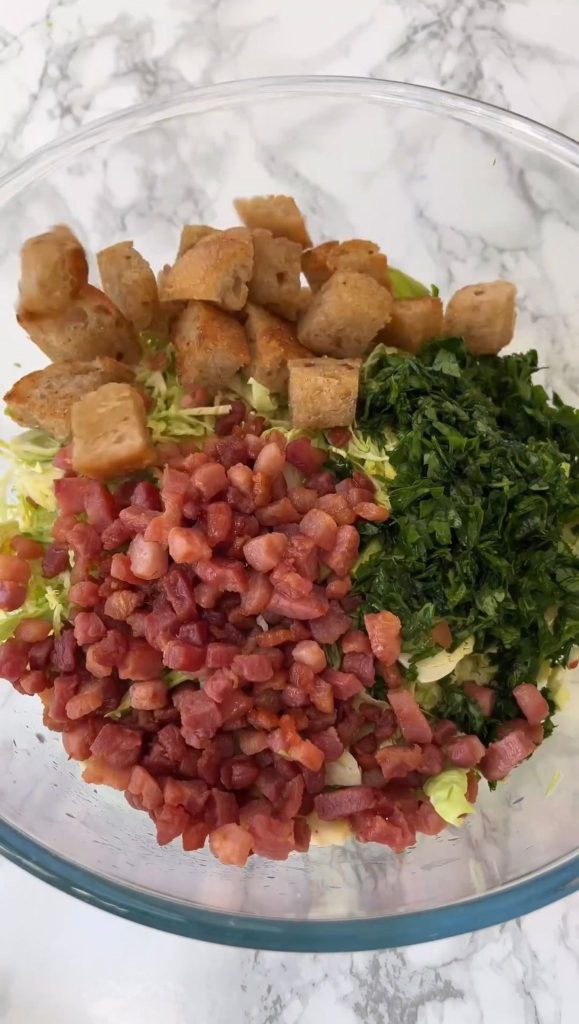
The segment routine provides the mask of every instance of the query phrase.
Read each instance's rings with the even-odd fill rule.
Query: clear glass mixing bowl
[[[68,222],[93,252],[104,245],[129,237],[156,267],[173,257],[182,223],[231,224],[233,196],[275,192],[295,194],[306,215],[314,239],[359,237],[377,240],[393,262],[425,281],[438,283],[443,296],[462,284],[499,277],[511,278],[519,287],[518,348],[538,347],[549,383],[571,402],[579,393],[579,273],[579,145],[554,132],[504,111],[432,89],[370,80],[322,78],[297,78],[240,82],[201,89],[112,116],[38,152],[0,180],[0,297],[4,385],[43,360],[13,319],[18,249],[23,239],[57,222]],[[579,699],[573,696],[553,737],[494,794],[483,793],[478,812],[464,827],[421,842],[401,857],[378,845],[317,849],[279,864],[255,859],[244,872],[221,866],[211,856],[156,846],[148,818],[131,810],[119,793],[82,784],[76,762],[68,762],[56,735],[42,731],[40,702],[17,695],[7,683],[0,690],[0,847],[7,857],[54,885],[93,904],[157,928],[220,943],[286,950],[350,950],[401,945],[476,929],[523,913],[575,890],[579,877],[579,773],[576,769]],[[545,794],[556,770],[563,776],[551,796]]]

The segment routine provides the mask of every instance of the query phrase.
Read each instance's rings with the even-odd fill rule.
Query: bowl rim
[[[323,921],[262,918],[209,910],[149,894],[110,880],[61,857],[4,821],[0,814],[0,852],[12,862],[64,892],[117,915],[160,930],[220,944],[292,952],[342,952],[396,947],[439,939],[504,922],[570,894],[579,888],[579,851],[567,855],[537,871],[484,894],[447,906],[386,917]],[[137,132],[176,116],[202,114],[254,100],[273,100],[299,96],[318,95],[387,102],[391,105],[422,110],[473,123],[513,138],[557,162],[579,169],[579,142],[534,120],[493,105],[430,86],[361,77],[296,75],[244,79],[184,90],[163,99],[138,104],[97,119],[38,148],[0,176],[0,207],[60,164],[98,144]]]

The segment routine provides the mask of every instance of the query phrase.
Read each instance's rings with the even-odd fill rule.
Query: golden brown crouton
[[[310,287],[302,285],[300,289],[300,294],[298,302],[298,316],[302,315],[310,305],[312,297],[312,291]]]
[[[36,345],[54,362],[75,359],[86,361],[99,357],[107,356],[132,364],[140,358],[140,346],[133,326],[103,292],[86,284],[63,312],[53,315],[37,316],[20,309],[17,315],[18,321]]]
[[[516,314],[515,304],[516,288],[511,282],[499,281],[466,286],[454,293],[447,305],[444,320],[444,334],[448,337],[463,337],[468,348],[474,355],[495,354],[510,343],[513,337]]]
[[[300,301],[301,247],[296,243],[284,238],[274,238],[269,230],[257,229],[253,231],[254,251],[254,270],[249,286],[249,300],[265,307],[289,320],[295,320],[298,314]]]
[[[155,276],[148,262],[134,249],[132,241],[124,241],[108,247],[96,254],[103,290],[116,305],[123,315],[133,324],[137,331],[143,331],[150,328],[158,312],[158,294]]]
[[[71,417],[73,442],[72,453],[73,467],[78,474],[99,479],[110,479],[131,473],[151,465],[154,459],[154,449],[148,432],[146,413],[142,397],[136,389],[127,383],[108,383],[88,394],[73,404]]]
[[[178,378],[185,389],[206,388],[211,396],[228,386],[239,369],[248,365],[250,357],[244,328],[237,320],[208,303],[195,301],[189,303],[174,325],[172,338],[176,354],[176,365]]]
[[[352,271],[340,271],[333,274],[320,290],[314,294],[307,310],[298,321],[298,338],[305,347],[319,355],[329,355],[337,358],[363,356],[369,348],[374,338],[390,319],[393,302],[391,293],[368,275]]]
[[[88,281],[88,268],[84,248],[67,226],[58,225],[48,232],[28,239],[21,248],[20,306],[31,314],[52,314],[63,310]]]
[[[178,299],[211,301],[228,310],[241,310],[248,297],[248,284],[253,271],[253,243],[251,232],[244,228],[234,228],[208,235],[200,239],[192,248],[187,250],[166,273],[160,283],[160,300],[167,301]]]
[[[245,327],[249,342],[251,357],[248,374],[271,391],[278,393],[286,394],[288,387],[288,360],[308,357],[309,353],[297,340],[293,326],[256,305],[250,304],[246,307],[247,315]]]
[[[181,256],[190,249],[194,247],[201,238],[214,234],[220,233],[218,229],[205,225],[184,225],[181,232],[179,247],[177,257]]]
[[[235,208],[241,220],[248,228],[257,229],[261,228],[269,230],[274,237],[284,237],[298,243],[304,248],[312,245],[303,217],[295,201],[292,197],[280,195],[269,195],[250,198],[239,198],[233,201]]]
[[[42,428],[58,440],[65,441],[71,434],[71,410],[73,403],[83,396],[109,382],[132,381],[134,376],[129,367],[111,358],[105,357],[88,362],[75,360],[52,364],[40,370],[28,374],[16,382],[4,397],[9,415],[21,426],[33,428]]]
[[[289,361],[289,404],[292,426],[305,429],[323,429],[351,424],[354,420],[358,393],[361,359],[338,360],[330,358],[310,358]]]
[[[432,339],[441,337],[443,330],[443,313],[441,300],[434,297],[425,296],[417,298],[393,300],[392,317],[390,321],[380,332],[377,341],[414,353],[419,352],[426,342]]]
[[[302,269],[312,289],[317,291],[335,271],[357,271],[373,277],[378,283],[391,290],[387,259],[376,244],[370,241],[358,239],[354,239],[340,243],[335,241],[326,242],[302,254]]]

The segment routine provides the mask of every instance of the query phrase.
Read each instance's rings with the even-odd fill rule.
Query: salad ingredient
[[[83,247],[67,226],[57,225],[46,233],[30,238],[24,244],[21,251],[21,275],[19,285],[19,296],[21,309],[32,315],[56,314],[64,310],[88,282],[88,265]]]
[[[107,356],[86,362],[75,360],[52,364],[40,370],[28,374],[13,385],[4,397],[10,417],[22,426],[42,429],[58,440],[65,441],[71,434],[71,409],[75,401],[109,382],[131,382],[134,378],[131,368]]]
[[[288,364],[289,372],[289,406],[293,427],[309,429],[327,428],[352,423],[355,415],[361,364],[360,360],[354,359],[337,360],[326,357],[318,359],[290,359]]]
[[[298,243],[304,248],[311,246],[311,240],[306,227],[304,219],[293,197],[281,195],[269,195],[249,198],[239,198],[234,200],[234,206],[241,220],[248,228],[269,230],[274,237],[282,237]]]
[[[379,336],[380,342],[386,345],[394,345],[398,348],[414,353],[419,352],[430,339],[441,337],[443,333],[443,307],[440,298],[425,295],[417,298],[395,298],[392,307],[390,320],[382,329]]]
[[[177,256],[181,256],[188,250],[194,247],[201,238],[213,234],[218,233],[218,229],[205,225],[186,225],[182,228]]]
[[[384,287],[391,291],[391,284],[386,256],[379,251],[379,246],[369,240],[353,239],[342,243],[335,241],[326,242],[306,251],[302,258],[302,269],[312,289],[316,291],[337,271],[354,271],[364,273],[371,277]]]
[[[254,252],[254,265],[249,287],[249,301],[265,307],[273,313],[292,321],[296,321],[300,306],[301,245],[282,237],[274,237],[269,230],[255,229],[252,233]]]
[[[354,271],[336,271],[312,298],[310,304],[298,323],[298,338],[303,345],[317,355],[327,355],[337,358],[347,358],[364,356],[380,329],[390,320],[393,301],[388,289],[380,285],[370,276]]]
[[[247,316],[245,327],[251,356],[249,366],[249,376],[270,391],[280,395],[287,395],[288,387],[288,360],[307,358],[310,353],[299,343],[291,325],[253,303],[249,303],[246,307]],[[252,401],[251,405],[259,411],[273,411],[271,410],[260,410],[258,402]]]
[[[131,241],[124,241],[108,247],[97,253],[97,262],[102,284],[103,290],[137,331],[144,331],[154,326],[158,316],[158,291],[155,276],[149,264],[135,249]]]
[[[455,768],[444,771],[425,782],[423,788],[437,814],[446,822],[455,826],[463,823],[465,815],[473,813],[474,809],[468,798],[469,774],[465,769]]]
[[[490,355],[495,354],[507,345],[513,338],[515,323],[515,300],[516,290],[514,285],[504,280],[487,283],[467,286],[458,290],[452,297],[446,307],[444,322],[444,332],[447,337],[463,337],[469,350],[475,355]]]
[[[150,439],[143,400],[136,389],[125,383],[109,383],[88,394],[74,404],[72,410],[72,432],[73,436],[72,463],[76,472],[98,479],[115,478],[144,468],[152,463],[154,454]]]
[[[207,302],[189,302],[175,323],[172,336],[175,351],[177,376],[184,389],[203,388],[212,396],[232,384],[235,374],[250,362],[250,354],[243,326],[231,316]]]
[[[222,231],[215,231],[200,238],[193,247],[187,249],[167,271],[160,285],[159,295],[162,301],[183,300],[201,300],[214,302],[224,310],[235,311],[242,309],[248,297],[248,283],[252,276],[254,259],[253,240],[250,232],[243,228],[233,228]]]

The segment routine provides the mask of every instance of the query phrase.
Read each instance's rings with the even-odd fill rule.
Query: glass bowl
[[[554,132],[502,110],[432,89],[372,80],[329,78],[295,78],[239,82],[196,90],[109,117],[32,155],[0,180],[0,284],[4,385],[44,362],[17,326],[13,312],[21,240],[59,222],[69,223],[91,250],[129,237],[157,268],[174,256],[183,223],[234,223],[233,197],[278,192],[296,195],[315,239],[359,237],[377,240],[393,262],[422,280],[439,284],[443,297],[462,284],[506,276],[519,286],[518,348],[538,347],[548,382],[567,400],[578,401],[579,367],[576,346],[579,324],[579,145]],[[0,690],[0,847],[6,856],[46,881],[88,902],[153,927],[219,943],[284,950],[352,950],[403,945],[479,928],[524,913],[576,889],[579,877],[579,775],[575,766],[579,700],[574,691],[554,736],[495,793],[482,793],[478,811],[464,828],[422,840],[404,856],[374,844],[317,849],[282,863],[254,859],[245,871],[223,867],[209,855],[156,846],[148,817],[132,811],[119,793],[82,783],[77,763],[67,761],[58,736],[42,730],[40,702],[23,698],[6,685]],[[562,776],[551,796],[546,795],[555,772]]]

